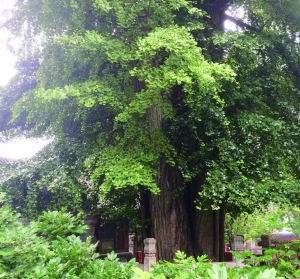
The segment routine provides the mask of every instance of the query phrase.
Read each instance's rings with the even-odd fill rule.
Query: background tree
[[[41,64],[38,70],[38,84],[35,89],[27,92],[15,105],[15,117],[25,109],[28,113],[27,122],[44,129],[37,130],[42,134],[47,133],[60,139],[72,127],[73,120],[80,119],[79,129],[72,135],[81,135],[85,113],[98,120],[91,123],[85,137],[91,143],[79,169],[84,167],[94,187],[98,187],[100,200],[112,190],[128,189],[140,191],[143,215],[151,219],[151,225],[145,234],[157,238],[158,259],[172,260],[176,250],[182,250],[191,255],[205,254],[217,260],[223,259],[224,212],[236,214],[242,211],[251,212],[259,204],[288,201],[298,204],[299,154],[299,38],[299,17],[297,3],[277,1],[243,1],[223,0],[190,2],[181,0],[139,2],[113,0],[49,1],[30,0],[16,5],[12,18],[6,22],[6,28],[23,36],[25,56],[42,48],[39,56]],[[229,20],[235,24],[239,31],[224,32],[224,20]]]

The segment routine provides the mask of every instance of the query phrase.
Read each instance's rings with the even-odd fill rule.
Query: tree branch
[[[227,14],[225,14],[225,20],[228,20],[235,24],[244,30],[245,29],[247,29],[254,32],[260,33],[261,31],[261,30],[246,23],[231,16]]]
[[[274,42],[274,47],[278,53],[286,63],[286,64],[295,77],[297,81],[297,84],[300,78],[300,74],[299,67],[291,58],[291,55],[287,52],[289,51],[285,48],[285,44],[281,41]],[[256,33],[260,33],[263,31],[262,30],[252,26],[248,24],[229,15],[225,14],[225,20],[228,20],[235,24],[244,30],[246,29],[252,31]]]

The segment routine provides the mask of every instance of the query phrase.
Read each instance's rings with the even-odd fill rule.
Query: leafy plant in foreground
[[[71,234],[81,234],[85,232],[88,228],[88,226],[84,225],[83,219],[81,215],[75,216],[68,212],[64,208],[60,211],[45,211],[42,215],[37,222],[32,222],[31,224],[37,231],[50,240],[56,239],[59,236],[64,237],[62,236],[67,236]]]
[[[4,205],[0,207],[0,273],[3,278],[27,278],[27,274],[33,273],[38,266],[43,266],[47,260],[52,254],[49,244],[45,239],[36,236],[36,232],[31,226],[25,227],[22,223],[18,221],[19,215],[15,214],[8,206]],[[4,196],[2,196],[2,201],[0,197],[0,202],[2,202]]]
[[[293,240],[293,241],[280,244],[276,247],[271,249],[264,249],[264,256],[258,256],[254,255],[249,251],[247,250],[242,253],[234,253],[236,258],[243,259],[244,264],[251,267],[245,267],[243,270],[253,269],[253,266],[255,266],[255,271],[257,272],[262,271],[270,267],[275,268],[279,276],[283,276],[285,278],[296,278],[300,276],[300,262],[299,258],[300,244],[300,240]]]
[[[14,213],[7,205],[3,205],[0,209],[0,278],[11,279],[35,279],[39,278],[48,279],[86,279],[91,278],[104,279],[111,278],[130,279],[133,275],[132,267],[136,266],[134,259],[126,264],[120,263],[115,253],[109,254],[106,259],[102,260],[98,259],[98,255],[95,251],[97,244],[92,244],[89,237],[84,243],[79,236],[74,235],[85,231],[86,227],[82,223],[79,216],[76,217],[64,210],[52,212],[45,212],[43,216],[37,222],[33,222],[26,226],[18,220],[20,215]],[[3,202],[3,195],[0,201]]]
[[[144,272],[137,268],[133,268],[134,274],[133,279],[166,279],[170,278],[175,279],[198,279],[202,278],[209,279],[271,279],[283,279],[283,277],[276,277],[277,272],[274,268],[262,270],[255,267],[249,268],[243,268],[239,267],[233,268],[229,268],[224,264],[217,264],[213,265],[206,262],[201,261],[202,268],[197,270],[195,267],[195,261],[193,261],[189,258],[186,258],[190,261],[182,265],[175,263],[161,262],[158,269],[156,264],[152,267],[155,269],[151,272]],[[174,264],[176,267],[170,276],[169,270],[160,268],[163,266],[169,266]]]
[[[174,259],[174,263],[163,261],[158,262],[154,267],[153,265],[153,270],[152,274],[155,276],[160,276],[162,273],[166,276],[162,278],[181,278],[180,276],[183,276],[182,278],[186,278],[184,276],[189,276],[188,278],[194,278],[192,276],[206,276],[208,268],[211,266],[206,256],[197,257],[197,259],[191,257],[187,257],[185,253],[178,251],[176,254],[176,258]]]

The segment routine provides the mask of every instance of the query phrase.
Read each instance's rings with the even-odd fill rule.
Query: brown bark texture
[[[152,233],[157,242],[157,259],[164,260],[173,261],[176,251],[184,251],[187,255],[196,257],[200,255],[207,255],[211,260],[219,261],[223,259],[222,253],[224,245],[224,235],[222,230],[224,223],[223,211],[202,210],[198,210],[194,202],[197,191],[197,185],[193,185],[184,189],[179,188],[181,179],[179,171],[174,167],[169,166],[163,158],[160,163],[160,174],[157,178],[157,184],[160,186],[161,194],[152,196]]]
[[[205,174],[199,174],[199,178],[195,179],[189,186],[183,186],[183,181],[179,169],[175,166],[168,165],[165,158],[162,157],[159,163],[158,174],[156,178],[156,183],[160,191],[160,195],[151,195],[150,208],[152,224],[151,235],[156,239],[157,247],[157,256],[158,260],[164,260],[173,261],[176,251],[184,251],[187,255],[196,257],[205,254],[211,259],[218,261],[223,260],[224,256],[224,210],[223,206],[219,211],[208,210],[204,211],[196,209],[195,201],[201,188]],[[196,4],[198,8],[206,10],[209,15],[208,24],[215,30],[222,31],[225,18],[225,12],[231,3],[231,0],[220,0],[200,1]],[[153,106],[147,112],[147,117],[154,125],[157,129],[163,129],[163,119]],[[218,53],[215,58],[218,60]]]
[[[174,261],[175,253],[179,250],[184,252],[189,256],[197,256],[205,254],[211,259],[218,261],[221,259],[220,254],[222,250],[220,246],[223,242],[224,235],[220,233],[223,227],[224,218],[219,218],[222,212],[209,210],[203,211],[197,209],[195,202],[202,185],[204,176],[200,176],[189,185],[183,186],[183,180],[179,169],[175,166],[170,166],[164,157],[160,158],[158,174],[156,177],[156,183],[160,190],[160,194],[151,196],[150,208],[152,223],[152,237],[156,238],[157,250],[157,259],[162,260]],[[163,119],[157,110],[152,106],[147,112],[147,116],[157,129],[163,129]]]

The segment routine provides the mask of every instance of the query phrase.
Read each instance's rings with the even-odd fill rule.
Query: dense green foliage
[[[281,278],[290,278],[289,276],[285,277],[276,277],[276,274],[278,274],[274,268],[270,268],[265,266],[258,267],[250,266],[242,268],[238,266],[231,268],[226,267],[226,264],[217,265],[213,265],[206,260],[205,257],[198,257],[196,261],[193,257],[187,257],[183,252],[177,252],[176,254],[175,263],[165,262],[160,262],[153,266],[153,270],[151,274],[140,271],[137,269],[133,269],[136,273],[134,279],[151,279],[149,278],[158,279],[179,279],[183,278],[192,279],[196,278],[219,279],[225,279],[230,278],[234,279],[243,278],[254,278],[259,279],[266,278],[270,279]],[[281,275],[285,275],[282,271]],[[294,275],[298,274],[294,271]],[[293,275],[293,272],[289,273]]]
[[[73,279],[85,279],[89,278],[98,279],[104,279],[108,278],[117,279],[125,279],[152,278],[156,279],[197,278],[219,279],[234,278],[252,278],[259,279],[261,278],[272,279],[278,278],[274,269],[269,270],[265,268],[242,269],[238,268],[230,270],[224,266],[212,266],[207,260],[205,256],[199,257],[196,260],[192,258],[187,258],[184,253],[178,252],[174,263],[162,262],[155,265],[151,274],[145,272],[135,267],[136,263],[132,260],[126,264],[118,262],[117,255],[112,252],[103,260],[97,259],[98,255],[95,251],[95,244],[91,244],[90,239],[83,243],[79,237],[73,234],[83,233],[86,228],[80,219],[73,216],[65,211],[59,212],[45,212],[38,222],[30,223],[25,225],[19,221],[19,215],[16,215],[8,206],[3,203],[3,195],[1,195],[0,221],[0,278],[14,279],[35,278],[39,278],[60,279],[64,278]]]
[[[289,202],[295,204],[299,203],[300,133],[299,112],[299,35],[300,9],[298,1],[226,0],[201,0],[197,1],[175,0],[162,1],[79,0],[66,1],[54,0],[30,0],[17,2],[10,18],[3,25],[24,42],[18,56],[27,66],[38,57],[40,65],[31,68],[29,76],[37,76],[28,87],[26,78],[16,85],[14,81],[1,92],[1,129],[4,134],[13,134],[17,129],[27,130],[27,135],[54,137],[54,141],[46,152],[5,179],[2,185],[12,202],[20,197],[21,205],[18,210],[27,216],[36,216],[46,207],[54,209],[64,206],[78,211],[88,203],[89,210],[113,203],[122,205],[120,215],[136,211],[140,204],[139,194],[146,189],[146,193],[161,194],[162,199],[170,193],[169,200],[161,203],[172,205],[166,209],[166,225],[171,216],[188,216],[187,220],[195,219],[194,207],[203,208],[223,209],[235,216],[241,212],[252,212],[258,204]],[[230,20],[237,30],[224,32],[224,19]],[[51,201],[43,203],[40,196],[43,191],[52,193]],[[187,205],[178,206],[177,200],[186,196],[190,198]],[[191,225],[187,223],[173,229],[177,232]],[[151,218],[161,218],[153,206]],[[7,110],[7,102],[11,108],[12,116]],[[9,120],[15,121],[15,126],[9,126]],[[107,215],[119,215],[108,211]]]
[[[58,279],[67,278],[71,279],[88,278],[130,278],[133,274],[131,268],[136,265],[133,261],[125,265],[119,263],[116,254],[112,253],[104,260],[97,260],[98,255],[95,250],[97,244],[91,244],[91,239],[89,238],[83,243],[78,235],[86,231],[87,227],[83,225],[82,219],[73,216],[65,211],[57,212],[45,212],[39,221],[30,223],[25,225],[19,221],[20,216],[15,214],[8,206],[3,204],[0,209],[0,278],[13,278],[17,279],[32,278],[41,278]],[[1,196],[1,204],[3,196]]]
[[[271,236],[277,232],[280,232],[284,229],[287,233],[299,235],[300,231],[299,212],[299,208],[295,207],[287,206],[283,209],[273,204],[272,204],[267,207],[256,208],[251,214],[244,212],[240,214],[236,217],[234,217],[229,214],[226,215],[225,225],[226,231],[226,240],[229,244],[231,236],[238,235],[243,235],[245,241],[253,240],[255,241],[260,238],[261,235],[269,235]]]
[[[298,91],[290,64],[297,65],[298,46],[289,33],[283,33],[287,27],[296,35],[297,27],[284,25],[284,13],[274,17],[259,34],[250,30],[242,32],[215,33],[209,41],[215,45],[216,52],[220,49],[227,53],[221,60],[224,65],[210,63],[204,48],[195,43],[203,36],[205,13],[184,1],[140,3],[128,2],[125,6],[119,1],[86,1],[70,4],[44,1],[44,5],[35,5],[33,0],[22,4],[17,4],[15,15],[7,24],[12,30],[18,31],[23,21],[27,20],[28,34],[23,34],[25,41],[36,51],[40,47],[32,42],[42,31],[48,40],[41,39],[44,48],[39,54],[44,60],[38,71],[39,85],[35,90],[27,92],[15,108],[16,115],[24,111],[28,111],[27,124],[32,123],[40,134],[54,135],[59,143],[65,135],[72,135],[68,140],[66,159],[71,159],[73,154],[83,160],[88,157],[86,166],[91,168],[93,182],[101,185],[101,191],[107,192],[111,187],[120,188],[142,185],[148,187],[154,192],[159,191],[153,178],[157,170],[157,159],[164,154],[171,165],[177,164],[187,182],[207,168],[201,198],[212,200],[215,205],[225,199],[231,207],[248,208],[256,203],[277,199],[278,194],[296,200],[298,164]],[[236,2],[236,8],[243,5],[251,23],[253,14],[257,20],[263,22],[271,11],[270,6],[250,1],[247,5]],[[77,164],[76,160],[65,162],[67,170],[63,168],[54,177],[69,177],[76,193],[80,188],[76,176],[68,169]],[[164,129],[144,116],[154,107],[163,122]],[[133,77],[142,83],[141,92],[136,93],[131,81]],[[179,86],[182,93],[172,103],[172,90]],[[276,51],[280,46],[279,37],[286,42],[284,53]],[[90,18],[84,17],[88,9]],[[83,150],[77,145],[87,145]],[[277,24],[277,32],[271,24]],[[77,151],[87,153],[79,156]],[[182,132],[190,137],[181,137]],[[8,88],[7,93],[16,90]],[[24,93],[28,89],[23,85]],[[196,41],[190,34],[195,34]]]
[[[299,258],[300,244],[299,240],[295,240],[285,243],[280,243],[271,249],[264,249],[264,256],[258,256],[254,255],[248,250],[242,253],[235,253],[235,258],[242,259],[244,263],[248,266],[248,270],[253,266],[258,266],[255,271],[260,271],[265,270],[269,268],[275,268],[278,275],[287,278],[296,278],[300,275],[299,264]]]

